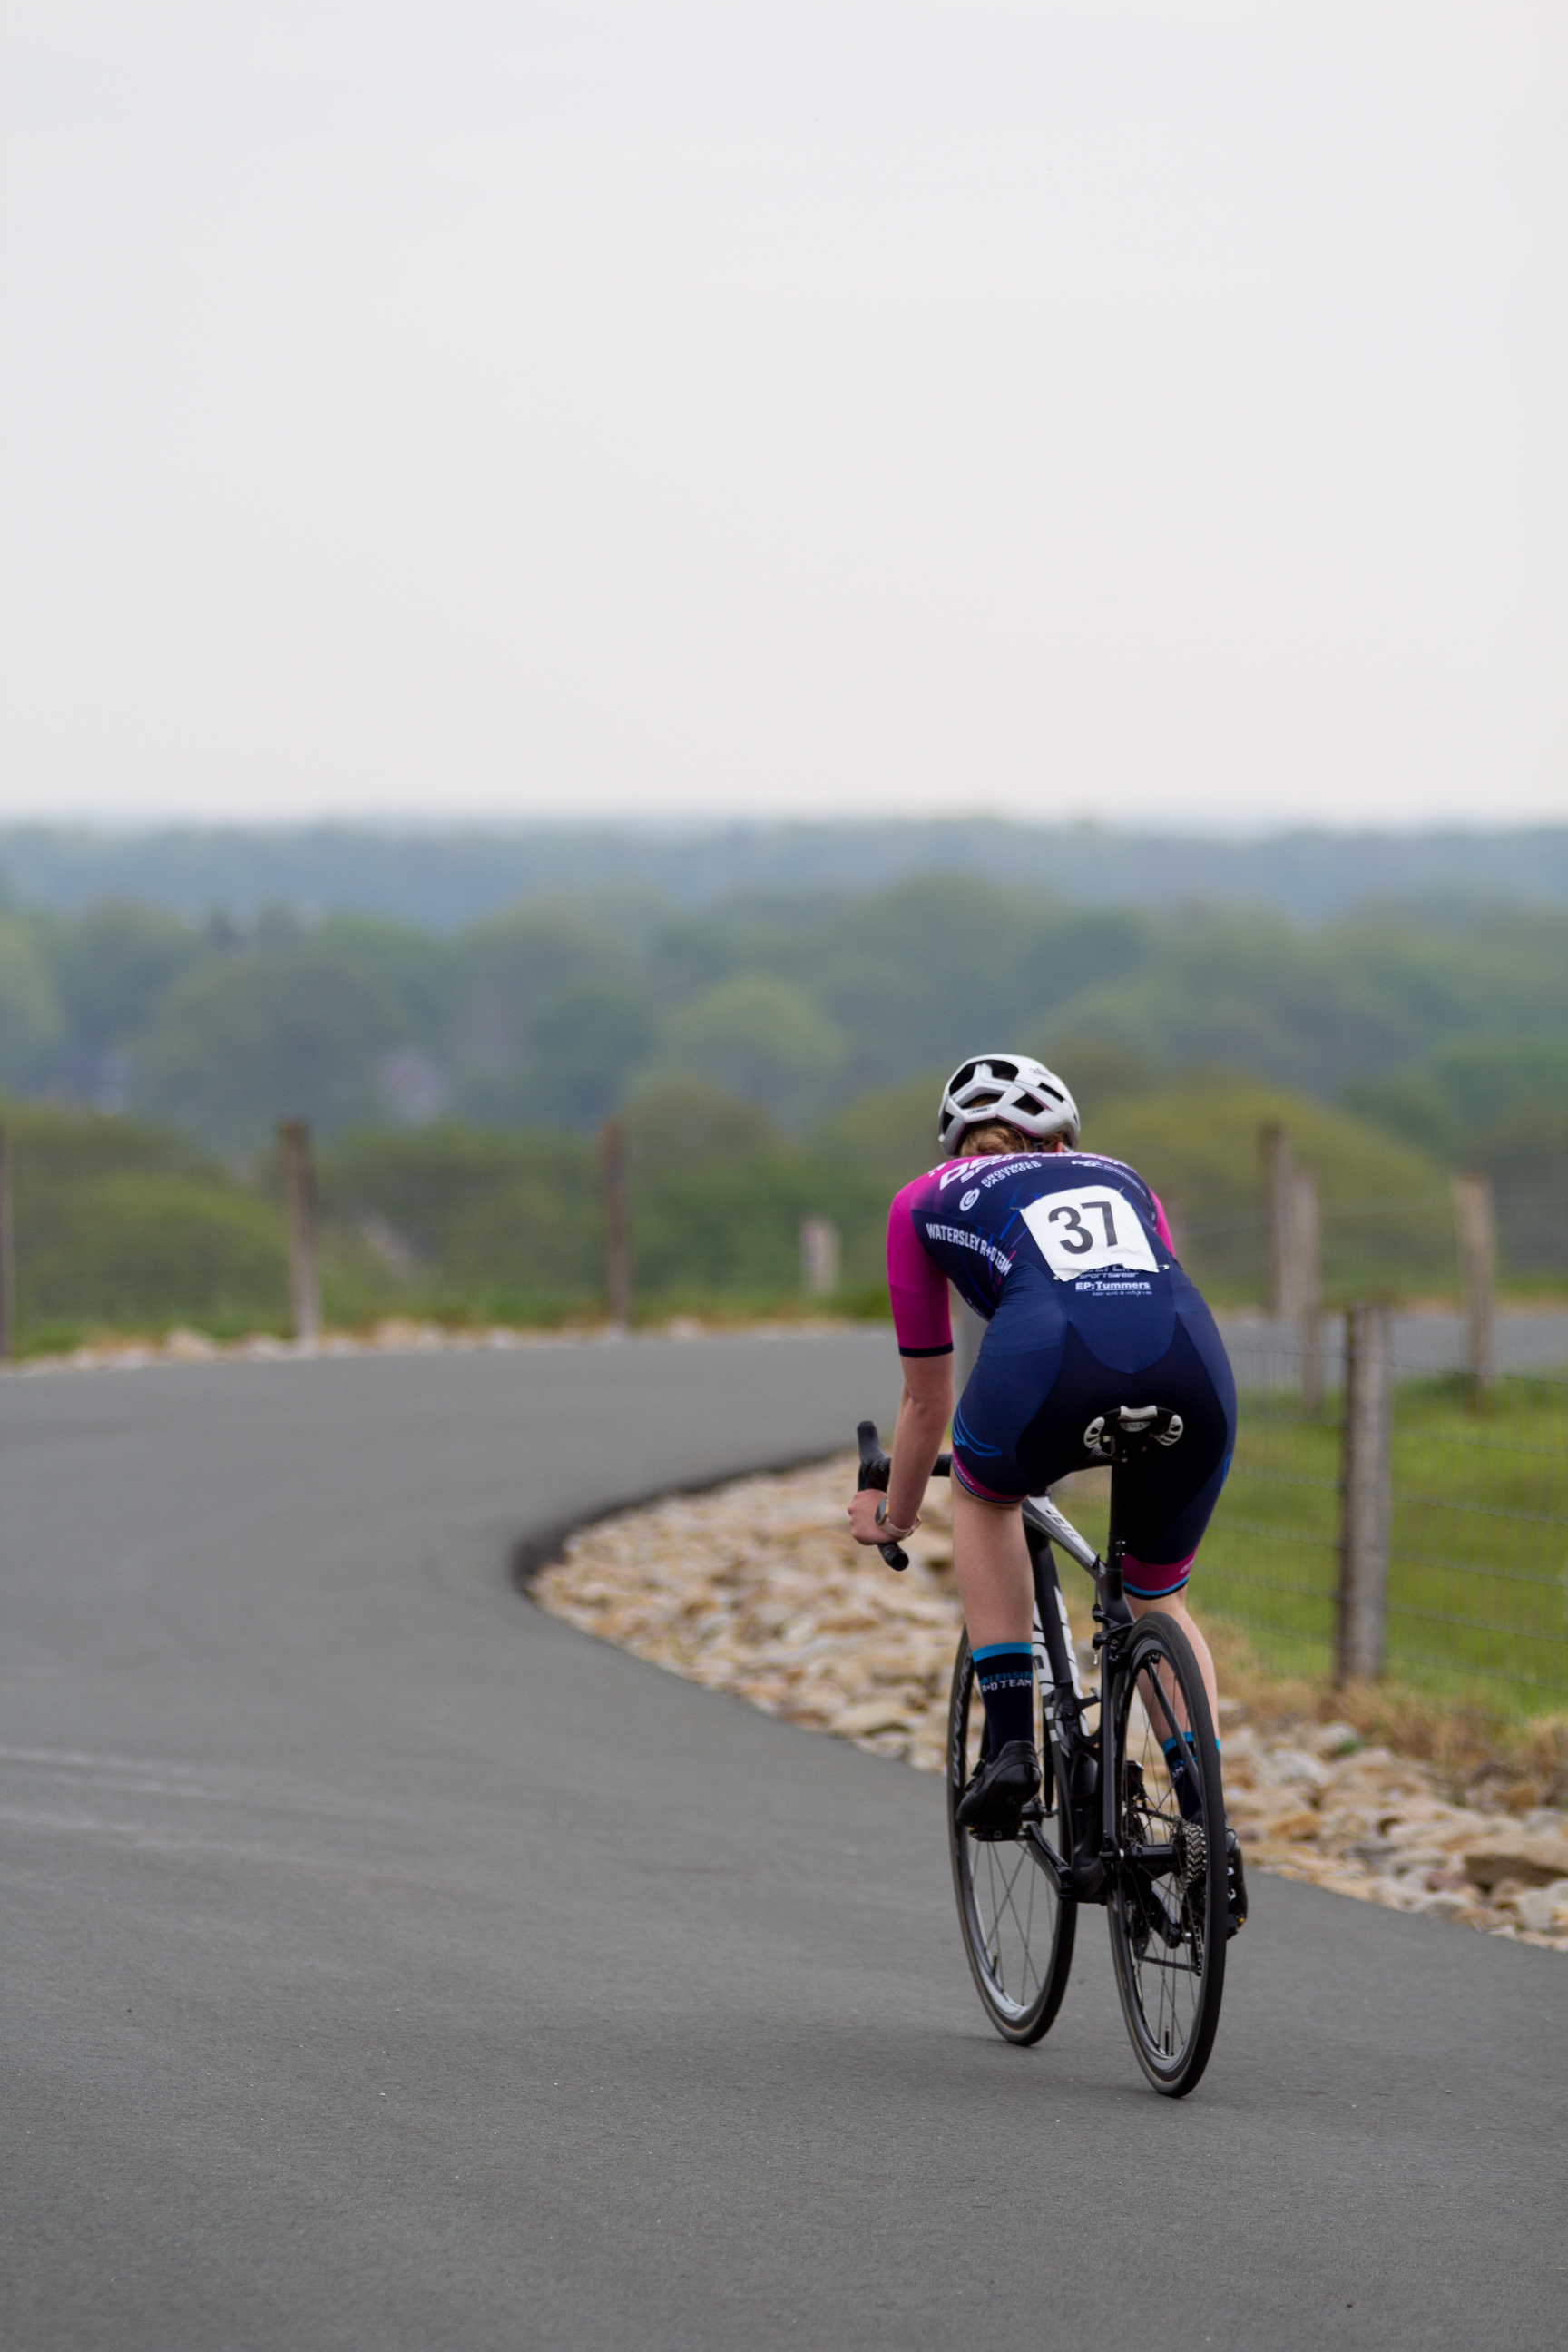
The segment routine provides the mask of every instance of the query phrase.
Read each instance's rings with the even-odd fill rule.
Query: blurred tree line
[[[888,1191],[931,1159],[934,1090],[948,1066],[989,1040],[1032,1047],[1062,1070],[1084,1103],[1090,1144],[1134,1159],[1185,1219],[1194,1269],[1245,1296],[1259,1279],[1258,1122],[1284,1117],[1325,1192],[1331,1283],[1364,1262],[1408,1288],[1451,1279],[1444,1169],[1483,1166],[1498,1182],[1508,1263],[1516,1276],[1568,1272],[1568,913],[1487,899],[1372,904],[1313,930],[1273,912],[1194,906],[1166,914],[1056,903],[967,877],[923,876],[861,897],[813,889],[736,897],[692,915],[635,886],[539,898],[450,937],[364,916],[191,923],[130,903],[58,913],[0,911],[0,1088],[52,1110],[15,1111],[20,1298],[25,1322],[266,1320],[258,1303],[282,1292],[270,1150],[279,1114],[309,1118],[321,1153],[329,1310],[347,1318],[399,1305],[494,1316],[569,1313],[592,1303],[599,1284],[592,1135],[612,1110],[630,1120],[638,1294],[649,1305],[773,1299],[794,1289],[799,1218],[826,1213],[844,1231],[847,1295],[873,1296]]]

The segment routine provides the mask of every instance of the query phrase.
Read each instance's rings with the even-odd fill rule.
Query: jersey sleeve
[[[916,1233],[913,1213],[917,1199],[930,1179],[922,1177],[902,1189],[895,1197],[889,1211],[887,1238],[887,1269],[893,1319],[900,1353],[906,1356],[931,1356],[952,1352],[952,1343],[947,1280],[942,1270],[922,1247]]]

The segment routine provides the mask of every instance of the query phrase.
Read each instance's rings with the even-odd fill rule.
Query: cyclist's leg
[[[952,1490],[955,1570],[978,1685],[986,1709],[987,1748],[955,1809],[955,1827],[983,1834],[1016,1834],[1023,1805],[1034,1798],[1042,1784],[1037,1741],[1033,1651],[1034,1583],[1019,1506],[1032,1486],[1016,1453],[1018,1432],[1035,1417],[1060,1364],[1060,1327],[1037,1315],[1016,1314],[993,1322],[953,1420]]]
[[[982,1499],[958,1476],[953,1477],[952,1496],[955,1577],[972,1649],[977,1650],[1003,1643],[1028,1644],[1031,1639],[1034,1606],[1032,1573],[1018,1501]]]
[[[1129,1602],[1139,1617],[1157,1610],[1173,1618],[1188,1638],[1203,1683],[1217,1741],[1218,1696],[1213,1657],[1186,1602],[1187,1580],[1194,1555],[1222,1489],[1235,1443],[1236,1412],[1234,1385],[1215,1333],[1209,1345],[1184,1321],[1162,1372],[1160,1402],[1172,1402],[1184,1417],[1182,1441],[1167,1451],[1154,1448],[1140,1461],[1143,1475],[1130,1499],[1125,1579]],[[1240,1848],[1227,1825],[1226,1832],[1226,1907],[1232,1935],[1247,1918],[1247,1902]],[[1195,1801],[1195,1788],[1177,1769],[1180,1759],[1173,1742],[1163,1742],[1184,1813]],[[1184,1734],[1185,1711],[1173,1689],[1167,1689],[1174,1719]]]
[[[1183,1582],[1168,1592],[1139,1595],[1128,1591],[1128,1601],[1136,1617],[1157,1610],[1173,1620],[1186,1635],[1204,1684],[1216,1745],[1219,1749],[1217,1682],[1212,1656],[1202,1633],[1185,1603],[1185,1564],[1182,1567]],[[1234,1935],[1247,1918],[1248,1903],[1241,1852],[1237,1833],[1226,1823],[1226,1902],[1230,1934]],[[1162,1678],[1175,1722],[1186,1730],[1186,1711],[1173,1683],[1162,1671]]]
[[[1021,1519],[1021,1501],[1033,1488],[1016,1451],[1020,1432],[1036,1415],[1056,1376],[1062,1353],[1059,1320],[1005,1307],[990,1326],[953,1417],[952,1484],[955,1573],[971,1647],[976,1651],[999,1643],[1029,1644],[1034,1609],[1032,1571]]]
[[[1035,1679],[1032,1642],[1034,1607],[1032,1573],[1018,1503],[978,1497],[955,1470],[952,1486],[954,1563],[977,1686],[984,1705],[987,1731],[985,1748],[960,1801],[955,1818],[957,1827],[1016,1834],[1023,1805],[1034,1798],[1040,1785],[1040,1766],[1036,1739]]]
[[[1217,1722],[1217,1688],[1212,1654],[1187,1602],[1188,1580],[1200,1543],[1225,1483],[1235,1442],[1236,1412],[1234,1386],[1223,1353],[1205,1344],[1207,1332],[1193,1330],[1185,1315],[1180,1319],[1170,1354],[1146,1375],[1152,1398],[1178,1409],[1184,1422],[1182,1438],[1170,1448],[1153,1447],[1140,1460],[1127,1501],[1124,1577],[1127,1597],[1135,1615],[1160,1609],[1180,1623],[1194,1652],[1211,1709]]]
[[[1187,1606],[1184,1589],[1164,1596],[1144,1597],[1128,1593],[1129,1604],[1135,1617],[1158,1609],[1172,1617],[1182,1628],[1194,1654],[1213,1716],[1217,1722],[1217,1682],[1212,1655],[1201,1629]]]

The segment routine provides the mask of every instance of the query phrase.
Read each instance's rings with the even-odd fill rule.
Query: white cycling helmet
[[[1073,1098],[1061,1080],[1037,1061],[1028,1056],[994,1055],[969,1058],[956,1069],[943,1089],[939,1112],[938,1141],[944,1155],[955,1155],[966,1128],[997,1118],[1042,1142],[1060,1136],[1075,1148],[1079,1137],[1079,1115]]]

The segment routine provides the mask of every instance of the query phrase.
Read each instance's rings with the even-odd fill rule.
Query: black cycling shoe
[[[956,1822],[960,1829],[1016,1836],[1024,1807],[1039,1792],[1042,1772],[1034,1742],[1022,1740],[1007,1743],[994,1759],[984,1759],[973,1774],[956,1810]]]
[[[1248,1916],[1248,1906],[1241,1848],[1237,1833],[1227,1823],[1226,1832],[1227,1937],[1235,1937]]]

